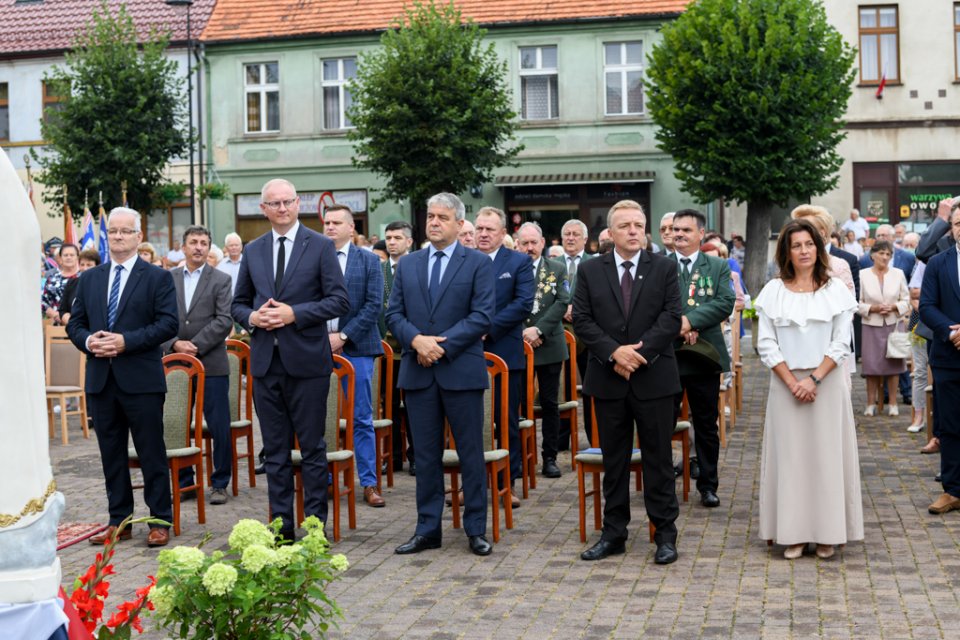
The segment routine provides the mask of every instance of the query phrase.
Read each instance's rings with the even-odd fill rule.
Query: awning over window
[[[646,183],[653,182],[655,178],[655,171],[639,171],[635,172],[608,172],[586,173],[550,174],[507,176],[497,176],[493,184],[497,187],[537,186],[585,184],[624,183]]]

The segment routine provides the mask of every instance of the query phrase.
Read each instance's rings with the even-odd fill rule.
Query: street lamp
[[[185,8],[186,14],[187,64],[188,94],[188,133],[190,137],[189,142],[189,161],[190,209],[191,224],[196,223],[195,214],[195,178],[193,134],[192,69],[193,60],[191,31],[190,10],[194,0],[164,0],[166,4],[179,12]]]

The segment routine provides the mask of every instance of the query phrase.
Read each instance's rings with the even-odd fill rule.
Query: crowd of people
[[[384,508],[375,443],[373,381],[385,341],[396,353],[392,411],[396,427],[406,411],[407,439],[395,430],[393,463],[416,477],[417,524],[413,534],[395,553],[416,553],[442,546],[445,422],[453,434],[462,476],[462,494],[446,500],[464,506],[464,528],[471,552],[485,556],[493,550],[486,538],[487,490],[503,491],[515,509],[522,504],[514,485],[523,472],[519,424],[525,391],[524,342],[532,349],[541,415],[541,475],[561,477],[558,455],[579,438],[578,425],[560,420],[561,372],[570,355],[563,331],[574,332],[587,440],[602,450],[604,508],[601,538],[580,556],[590,562],[624,552],[630,519],[629,478],[632,453],[638,443],[643,462],[644,506],[655,529],[655,563],[668,564],[678,559],[676,519],[679,514],[671,439],[682,410],[689,410],[693,454],[690,467],[704,508],[720,506],[718,421],[732,373],[733,321],[751,303],[756,311],[757,351],[771,375],[762,451],[759,535],[786,547],[784,557],[799,558],[810,542],[821,559],[833,556],[835,546],[864,538],[852,390],[858,350],[867,384],[867,418],[884,402],[891,417],[899,414],[898,391],[914,409],[909,431],[923,430],[927,365],[933,369],[936,425],[924,452],[941,453],[944,495],[929,507],[936,514],[960,507],[960,428],[952,408],[960,375],[960,284],[953,241],[960,237],[958,203],[946,199],[923,238],[883,224],[873,232],[855,210],[841,228],[824,208],[802,204],[779,233],[771,278],[752,301],[742,274],[745,241],[709,232],[702,212],[686,208],[661,216],[659,246],[651,241],[644,208],[629,199],[612,204],[592,254],[588,227],[576,218],[565,223],[556,244],[549,244],[537,222],[526,222],[510,234],[506,214],[496,207],[482,207],[471,223],[458,196],[440,192],[427,201],[425,244],[413,252],[413,228],[404,220],[387,224],[383,239],[359,237],[351,208],[337,204],[325,210],[322,235],[301,224],[295,185],[277,178],[263,185],[260,207],[272,230],[244,247],[239,235],[229,234],[219,255],[206,228],[191,225],[166,257],[142,241],[139,213],[119,207],[109,213],[109,262],[69,244],[59,248],[59,269],[47,277],[41,294],[41,313],[49,322],[64,323],[74,344],[88,355],[87,392],[107,485],[111,527],[94,542],[101,542],[134,510],[126,447],[131,434],[144,471],[145,500],[153,517],[170,521],[170,483],[162,440],[163,376],[160,357],[170,352],[198,356],[206,372],[204,413],[214,444],[210,503],[226,503],[231,459],[225,338],[239,332],[250,342],[253,393],[262,436],[261,469],[267,476],[270,511],[282,520],[281,538],[295,539],[292,442],[299,442],[305,513],[326,520],[329,475],[323,424],[334,354],[347,358],[355,372],[354,453],[363,499],[369,507]],[[483,453],[483,395],[488,382],[484,352],[496,354],[507,364],[507,469],[488,487]],[[905,331],[915,336],[906,358],[890,346]],[[153,524],[147,544],[162,547],[169,538],[165,527]],[[862,255],[844,250],[840,233],[851,234]],[[182,488],[194,485],[190,469],[176,479]]]

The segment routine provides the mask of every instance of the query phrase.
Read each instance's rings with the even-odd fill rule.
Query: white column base
[[[35,568],[13,571],[0,572],[0,603],[6,603],[10,604],[41,601],[53,598],[57,596],[61,581],[61,569],[60,558],[56,557],[52,564],[46,567]]]

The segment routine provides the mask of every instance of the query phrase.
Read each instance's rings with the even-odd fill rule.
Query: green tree
[[[121,183],[127,182],[129,206],[141,210],[149,209],[159,186],[165,184],[163,170],[170,158],[186,154],[191,139],[188,130],[182,77],[178,77],[177,64],[163,56],[170,37],[152,30],[146,39],[138,38],[136,26],[123,4],[114,14],[104,2],[93,12],[91,20],[75,39],[73,51],[66,55],[65,65],[53,67],[44,79],[57,87],[69,87],[68,96],[56,113],[48,113],[41,126],[42,137],[49,143],[48,153],[31,152],[44,171],[39,180],[49,187],[44,190],[44,201],[53,204],[62,202],[61,185],[67,185],[72,213],[79,219],[83,212],[82,199],[85,189],[94,194],[102,190],[106,206],[121,204]]]
[[[793,198],[806,199],[834,188],[842,160],[835,149],[844,136],[842,117],[852,88],[854,51],[828,22],[819,0],[696,0],[680,18],[663,28],[663,40],[650,53],[647,90],[651,116],[657,125],[659,146],[673,156],[682,187],[701,203],[721,199],[747,203],[747,231],[746,282],[755,295],[764,284],[771,210]]]
[[[370,170],[385,178],[386,184],[376,202],[410,199],[418,232],[422,232],[425,199],[440,190],[458,193],[491,180],[493,169],[508,164],[523,147],[511,144],[517,115],[512,109],[505,62],[499,59],[491,44],[483,44],[484,31],[467,19],[465,23],[453,3],[438,5],[431,0],[427,3],[417,2],[381,38],[381,47],[360,57],[356,79],[349,85],[354,101],[347,113],[355,128],[347,136],[355,145],[354,166]]]

